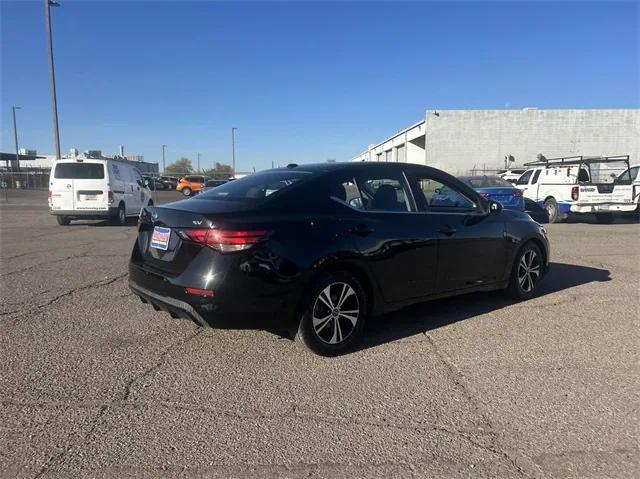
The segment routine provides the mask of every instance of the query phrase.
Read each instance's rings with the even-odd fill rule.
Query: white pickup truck
[[[613,221],[616,213],[629,212],[634,211],[637,205],[634,201],[632,181],[629,171],[629,156],[599,157],[576,156],[543,160],[525,164],[528,168],[516,182],[516,187],[522,190],[524,196],[536,202],[545,208],[552,223],[561,221],[571,214],[580,214],[589,213],[594,214],[599,223],[609,223]]]

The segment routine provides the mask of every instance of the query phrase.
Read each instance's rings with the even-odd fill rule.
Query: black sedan
[[[143,208],[140,215],[138,236],[130,261],[130,288],[145,302],[176,317],[188,318],[203,326],[240,328],[255,327],[269,330],[288,329],[313,351],[322,355],[336,355],[351,349],[362,333],[366,318],[427,300],[473,292],[504,289],[518,300],[532,298],[549,265],[549,245],[545,229],[522,212],[503,209],[499,203],[484,199],[476,191],[450,175],[430,167],[395,163],[358,163],[299,165],[257,173],[219,186],[192,199]]]

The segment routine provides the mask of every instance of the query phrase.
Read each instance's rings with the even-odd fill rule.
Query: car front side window
[[[421,199],[416,198],[419,211],[466,211],[476,209],[476,204],[474,201],[453,185],[444,183],[438,180],[427,177],[416,177],[419,190],[418,194],[423,194]]]

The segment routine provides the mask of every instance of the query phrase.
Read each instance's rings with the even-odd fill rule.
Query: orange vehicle
[[[199,175],[187,175],[189,176],[180,177],[176,187],[176,191],[182,192],[184,196],[190,196],[198,192],[203,188],[204,184],[208,177]]]

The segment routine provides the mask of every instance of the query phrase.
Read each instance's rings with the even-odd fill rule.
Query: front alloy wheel
[[[358,338],[364,323],[364,312],[365,305],[364,292],[357,279],[347,274],[336,274],[328,277],[316,284],[308,307],[300,323],[298,331],[298,337],[311,351],[324,356],[334,356],[346,352]]]
[[[508,289],[511,296],[517,299],[528,299],[533,296],[543,273],[544,264],[542,254],[538,246],[533,243],[527,243],[521,250],[516,258],[512,272]]]
[[[522,256],[518,268],[518,280],[520,288],[526,293],[531,292],[534,288],[535,284],[540,277],[541,269],[540,259],[536,252],[531,249],[525,252]]]

